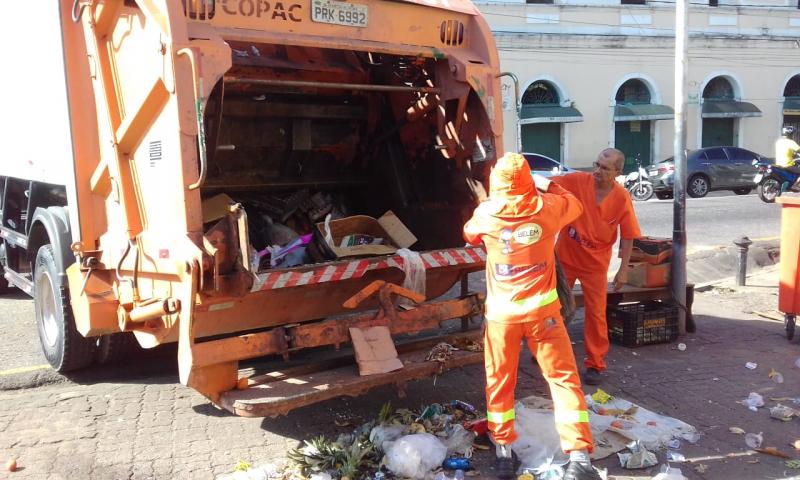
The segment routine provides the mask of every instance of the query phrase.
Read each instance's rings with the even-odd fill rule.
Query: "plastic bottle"
[[[451,457],[444,460],[443,467],[450,470],[468,470],[470,467],[470,461],[468,458],[458,457]]]

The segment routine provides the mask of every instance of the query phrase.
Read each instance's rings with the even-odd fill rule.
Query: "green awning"
[[[800,98],[793,97],[795,98],[786,98],[783,104],[783,115],[800,115]]]
[[[616,105],[614,109],[614,121],[640,121],[657,120],[674,119],[674,110],[670,107],[666,105],[650,104],[625,104],[623,105]]]
[[[758,117],[762,116],[762,112],[754,105],[748,102],[732,101],[723,101],[705,100],[702,106],[702,118],[726,118],[749,117]]]
[[[528,105],[523,105],[520,112],[520,124],[547,123],[564,123],[579,122],[583,121],[583,115],[574,107],[546,106]]]

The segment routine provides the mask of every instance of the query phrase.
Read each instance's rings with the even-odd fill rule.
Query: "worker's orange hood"
[[[534,184],[529,165],[522,155],[514,153],[507,153],[498,160],[490,175],[490,188],[489,201],[491,205],[488,210],[492,216],[503,218],[513,218],[530,216],[538,212],[541,208],[541,201]]]

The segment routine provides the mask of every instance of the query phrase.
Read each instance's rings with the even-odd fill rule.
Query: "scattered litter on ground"
[[[682,473],[680,469],[666,465],[662,465],[660,473],[654,476],[651,480],[688,480]]]
[[[605,404],[613,397],[606,392],[602,389],[598,388],[596,392],[591,395],[592,400],[599,404]]]
[[[763,448],[755,448],[754,450],[757,452],[786,459],[792,459],[792,457],[774,447],[767,447]]]
[[[800,469],[800,460],[788,460],[784,463],[786,467],[792,469]]]
[[[782,374],[773,369],[771,369],[768,375],[768,377],[774,381],[775,383],[780,384],[784,383],[784,378]]]
[[[681,448],[681,444],[680,440],[676,439],[674,439],[669,442],[667,446],[671,449],[676,450]]]
[[[738,427],[729,427],[729,432],[735,434],[739,435],[743,435],[746,433],[745,430],[742,429]]]
[[[747,362],[745,365],[746,368],[751,370],[755,370],[757,368],[758,364],[754,362]]]
[[[695,471],[700,474],[706,474],[709,468],[708,465],[704,464],[699,464],[694,467]]]
[[[745,442],[748,447],[753,448],[759,448],[763,442],[763,432],[759,432],[758,434],[750,433],[745,434]]]
[[[645,448],[638,442],[633,442],[627,446],[629,447],[630,453],[618,453],[619,460],[622,467],[628,469],[640,469],[652,467],[658,464],[658,460],[656,455]]]
[[[776,419],[787,422],[792,420],[792,418],[796,416],[800,416],[800,412],[790,407],[785,406],[781,404],[777,405],[769,409],[770,413],[770,417]]]
[[[684,432],[682,435],[683,440],[687,441],[688,442],[693,445],[697,443],[700,440],[701,434],[695,431],[693,432]]]
[[[750,392],[749,396],[745,399],[740,402],[751,410],[755,412],[760,407],[764,406],[764,402],[763,397],[759,394],[755,392]]]
[[[685,457],[682,453],[670,450],[668,450],[666,456],[666,460],[669,462],[679,463],[683,463],[687,461]]]
[[[687,347],[685,343],[680,343],[677,345],[677,349],[680,351],[684,351],[688,348]]]
[[[291,478],[290,474],[284,474],[284,467],[280,467],[274,464],[267,464],[256,467],[249,466],[246,462],[240,461],[237,465],[237,469],[242,464],[247,465],[247,470],[236,470],[232,473],[223,475],[217,478],[217,480],[277,480],[287,478]]]
[[[437,437],[428,433],[418,433],[402,437],[389,446],[386,452],[386,465],[389,470],[400,476],[415,479],[424,478],[426,474],[439,466],[445,460],[447,449]]]
[[[791,444],[796,450],[800,451],[800,439],[796,440]]]
[[[5,469],[9,472],[15,472],[17,469],[17,459],[15,458],[11,458],[6,462]]]

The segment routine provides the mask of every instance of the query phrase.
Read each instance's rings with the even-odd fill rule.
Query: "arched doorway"
[[[564,132],[562,125],[565,123],[582,121],[582,114],[572,106],[565,106],[558,89],[552,82],[545,80],[537,80],[528,87],[522,96],[520,118],[522,148],[524,152],[542,154],[562,162]]]
[[[741,118],[761,116],[761,112],[754,104],[743,102],[738,99],[733,85],[729,79],[723,76],[717,76],[709,81],[703,90],[702,125],[701,147],[726,146],[738,146],[738,138],[739,122]]]
[[[647,84],[639,78],[626,80],[616,91],[614,112],[615,130],[614,143],[616,148],[622,151],[625,155],[624,173],[636,170],[637,158],[644,167],[652,163],[652,146],[655,127],[654,121],[674,118],[674,112],[671,107],[652,103],[652,94]]]
[[[783,119],[782,126],[792,125],[795,128],[794,139],[796,141],[800,140],[800,75],[794,75],[787,83],[783,92],[784,101],[783,108]]]

